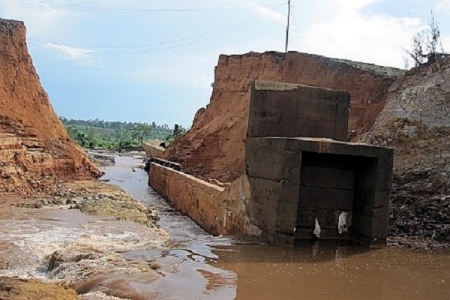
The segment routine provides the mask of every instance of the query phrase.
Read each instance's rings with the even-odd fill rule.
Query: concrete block
[[[350,104],[350,97],[349,93],[299,85],[284,84],[262,81],[255,81],[250,106],[250,110],[248,132],[248,137],[266,137],[270,136],[281,137],[297,137],[301,136],[312,137],[323,137],[332,138],[338,140],[347,140],[348,126],[348,111]]]
[[[255,215],[251,215],[251,218],[256,221],[255,225],[261,228],[265,228],[268,233],[272,234],[275,232],[276,224],[276,212],[280,202],[281,187],[281,183],[269,180],[259,178],[255,178],[250,182],[254,183],[250,185],[253,209],[249,210]]]
[[[274,141],[260,140],[257,144],[257,146],[250,151],[247,156],[248,171],[247,172],[250,176],[254,176],[271,180],[278,181],[282,179],[282,177],[284,166],[284,156],[283,158],[284,148],[281,142]]]
[[[283,180],[289,182],[289,184],[293,183],[295,184],[299,184],[300,182],[301,170],[301,166],[302,156],[301,152],[290,151],[285,149],[283,154],[284,160],[284,166],[283,171],[281,176]]]

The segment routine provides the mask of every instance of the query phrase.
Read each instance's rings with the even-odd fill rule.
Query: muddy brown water
[[[428,299],[450,299],[450,250],[416,250],[397,248],[388,248],[373,250],[358,246],[324,241],[303,243],[295,247],[273,247],[246,240],[238,240],[226,237],[211,237],[187,217],[178,213],[147,185],[147,174],[140,168],[132,168],[142,164],[141,160],[129,157],[116,157],[116,166],[102,168],[106,173],[103,178],[121,187],[144,204],[159,209],[161,218],[159,225],[171,235],[171,242],[150,251],[145,242],[151,242],[152,236],[147,233],[145,228],[129,223],[117,223],[113,229],[110,223],[100,222],[94,217],[84,215],[74,210],[57,212],[49,210],[43,214],[33,210],[16,211],[13,220],[0,219],[0,258],[11,261],[14,267],[5,270],[0,263],[0,275],[16,275],[43,278],[47,276],[43,270],[45,263],[38,259],[27,261],[21,260],[20,256],[30,255],[26,251],[43,252],[52,250],[54,246],[47,241],[50,234],[61,245],[68,246],[75,238],[79,245],[80,236],[89,233],[89,237],[81,241],[91,247],[109,250],[113,243],[122,245],[114,251],[132,265],[152,263],[157,266],[155,274],[111,269],[103,275],[94,277],[83,286],[80,291],[99,291],[132,299]],[[98,299],[93,296],[85,299]],[[67,217],[70,221],[62,223]]]
[[[315,243],[307,242],[294,247],[275,247],[259,244],[248,244],[242,241],[225,238],[215,238],[208,235],[188,218],[177,213],[147,185],[147,175],[140,170],[131,174],[125,171],[128,165],[132,163],[132,158],[118,158],[116,166],[105,169],[107,173],[105,177],[111,179],[111,183],[119,185],[143,203],[156,207],[161,213],[161,227],[169,232],[177,247],[160,253],[160,261],[163,265],[165,260],[176,260],[180,269],[159,284],[161,299],[362,299],[450,299],[450,250],[417,250],[398,248],[388,248],[372,250],[360,246],[321,241]],[[125,255],[143,258],[154,255],[148,252],[129,252]]]

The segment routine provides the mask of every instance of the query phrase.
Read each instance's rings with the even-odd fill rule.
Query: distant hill
[[[171,129],[168,125],[158,125],[154,122],[150,123],[133,122],[107,121],[97,119],[93,120],[86,120],[68,119],[64,117],[60,117],[60,119],[66,127],[69,134],[72,139],[82,146],[88,148],[97,148],[115,150],[119,150],[122,148],[141,146],[143,141],[151,139],[166,140],[170,140],[175,128]]]

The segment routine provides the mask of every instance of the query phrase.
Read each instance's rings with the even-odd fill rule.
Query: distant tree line
[[[68,119],[64,117],[60,117],[60,119],[68,131],[70,138],[85,148],[115,150],[120,151],[124,149],[142,146],[146,140],[157,139],[164,141],[167,146],[182,134],[186,133],[187,129],[176,123],[172,129],[166,124],[158,125],[154,122],[150,123],[110,121],[106,121],[98,119],[92,120],[86,120]]]

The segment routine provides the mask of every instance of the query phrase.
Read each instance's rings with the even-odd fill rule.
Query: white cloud
[[[24,21],[29,35],[39,38],[51,37],[55,34],[61,34],[69,28],[69,25],[78,17],[77,13],[59,7],[53,6],[39,2],[18,1],[0,0],[0,9],[2,12],[2,17],[5,18],[14,19]]]
[[[441,34],[441,37],[442,45],[444,49],[444,51],[448,53],[450,50],[450,34]]]
[[[78,47],[75,47],[50,43],[45,43],[44,46],[45,48],[59,53],[60,57],[71,60],[75,61],[81,64],[92,64],[93,60],[93,55],[94,51],[90,49]]]
[[[252,6],[252,8],[256,13],[257,14],[265,18],[271,19],[281,23],[285,23],[286,21],[286,16],[283,15],[272,9],[268,8],[264,6],[255,4],[255,5]]]
[[[244,1],[238,0],[219,0],[220,4],[224,7],[232,6],[233,7],[246,7],[246,6],[250,7],[253,12],[257,15],[265,19],[274,20],[280,23],[285,24],[287,19],[287,5],[281,1],[274,1],[269,5],[267,1],[253,0],[242,2]],[[284,7],[286,11],[286,15],[277,11]],[[264,5],[259,2],[265,2]],[[274,8],[269,8],[269,6],[272,7]]]
[[[439,0],[436,6],[436,10],[439,11],[439,10],[446,11],[449,15],[450,13],[450,1],[448,0]]]
[[[70,40],[71,35],[74,33],[73,26],[80,18],[83,18],[83,14],[74,10],[69,6],[63,5],[79,5],[83,2],[75,1],[56,0],[44,2],[36,1],[16,1],[0,0],[0,8],[3,12],[2,17],[24,21],[27,29],[27,37],[30,44],[37,44],[48,50],[58,53],[59,58],[67,59],[83,65],[89,65],[93,64],[93,51],[86,48],[76,47],[53,43],[56,41],[65,40]]]
[[[147,64],[142,64],[138,67],[130,69],[122,74],[143,82],[153,84],[167,84],[172,86],[187,85],[197,88],[209,89],[211,84],[214,80],[213,75],[213,67],[217,61],[217,57],[215,54],[208,57],[202,56],[199,57],[195,55],[194,56],[186,55],[181,57],[177,55],[170,55],[168,61],[164,60],[158,61],[152,61]]]
[[[377,2],[377,0],[335,0],[330,3],[327,3],[333,5],[331,6],[336,6],[336,8],[340,9],[343,11],[348,11],[359,10]]]
[[[405,53],[402,48],[409,49],[412,36],[424,26],[420,19],[412,18],[399,18],[390,16],[386,14],[381,14],[370,16],[363,14],[362,9],[376,2],[375,0],[347,1],[341,1],[321,0],[320,3],[323,9],[320,13],[329,16],[324,20],[318,12],[307,11],[301,15],[303,23],[298,25],[302,42],[297,41],[297,46],[304,45],[308,52],[332,57],[343,58],[383,65],[403,67]],[[299,16],[299,10],[293,12]],[[308,19],[303,15],[308,14]]]

